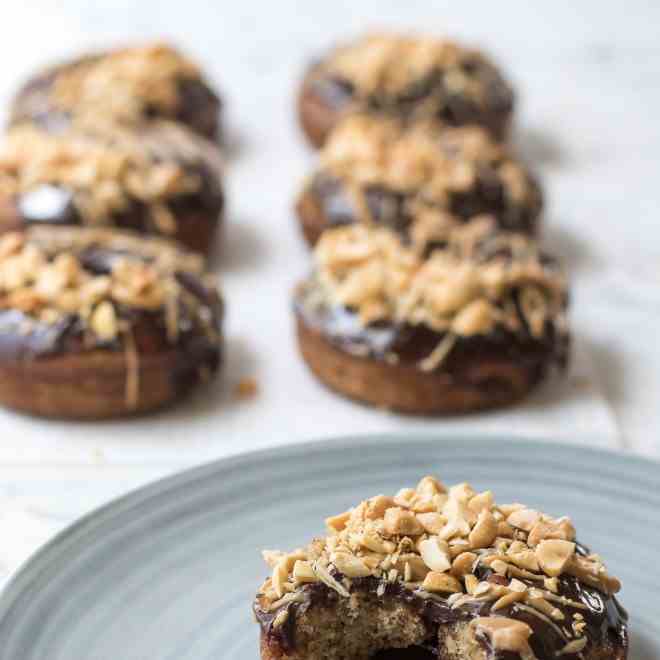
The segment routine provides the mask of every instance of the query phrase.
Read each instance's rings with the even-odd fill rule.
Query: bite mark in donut
[[[263,556],[273,572],[258,591],[253,607],[261,632],[261,656],[263,660],[391,660],[440,658],[444,660],[555,660],[560,657],[572,660],[625,660],[628,650],[627,615],[615,597],[622,584],[607,572],[602,559],[579,543],[569,517],[556,518],[521,504],[499,505],[490,491],[478,492],[465,482],[448,489],[434,477],[424,477],[415,488],[403,488],[394,496],[377,495],[344,512],[326,519],[327,534],[292,552],[264,551]]]

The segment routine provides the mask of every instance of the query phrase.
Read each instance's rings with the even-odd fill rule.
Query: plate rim
[[[462,445],[484,441],[501,443],[528,448],[540,445],[547,449],[553,449],[560,453],[565,450],[585,456],[606,456],[646,470],[660,469],[660,460],[635,454],[620,448],[599,448],[562,441],[553,441],[548,436],[540,438],[498,433],[441,430],[434,432],[405,431],[361,433],[303,440],[276,447],[256,449],[220,458],[190,467],[156,479],[116,497],[77,518],[32,553],[11,576],[0,593],[0,628],[4,627],[6,618],[25,590],[47,570],[57,554],[59,548],[73,537],[84,532],[87,526],[95,522],[97,518],[109,514],[134,500],[162,495],[172,488],[178,488],[188,482],[195,482],[222,469],[237,469],[243,464],[275,456],[282,458],[302,453],[321,452],[331,449],[355,448],[356,443],[366,446],[385,443],[389,445],[400,444],[404,438],[406,442],[429,443],[457,442]]]

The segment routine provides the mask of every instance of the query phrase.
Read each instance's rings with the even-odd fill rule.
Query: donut
[[[338,47],[310,67],[303,79],[298,99],[298,111],[301,127],[312,145],[320,147],[340,118],[350,112],[365,112],[410,120],[433,119],[450,126],[481,125],[498,139],[506,138],[514,106],[514,94],[512,88],[492,62],[481,53],[445,39],[395,34],[368,34],[353,42]]]
[[[57,65],[35,75],[20,89],[13,102],[10,115],[11,123],[33,122],[50,131],[57,132],[78,121],[101,117],[127,125],[136,125],[153,118],[166,119],[182,123],[195,132],[212,140],[218,139],[220,131],[219,118],[222,102],[204,79],[198,66],[167,43],[155,43],[82,56],[72,61]]]
[[[494,231],[491,222],[478,219],[455,230],[444,248],[435,250],[427,257],[420,257],[391,231],[358,224],[326,231],[315,248],[313,272],[296,287],[294,309],[300,353],[315,376],[330,388],[350,398],[379,407],[413,414],[453,414],[503,406],[521,400],[556,367],[563,371],[569,356],[569,337],[566,316],[568,294],[566,280],[556,261],[541,253],[535,242],[523,235]]]
[[[476,492],[467,482],[448,488],[435,478],[427,475],[415,488],[403,488],[394,496],[378,495],[326,520],[327,534],[292,552],[267,550],[262,553],[272,572],[259,589],[252,605],[261,632],[261,660],[435,660],[626,660],[628,653],[628,615],[615,597],[622,584],[608,572],[601,558],[576,540],[576,531],[569,517],[557,518],[520,504],[497,504],[491,491]]]
[[[450,229],[481,214],[491,214],[501,228],[534,235],[542,208],[542,192],[534,176],[507,148],[496,142],[482,128],[473,126],[440,130],[435,123],[421,122],[408,126],[396,120],[363,115],[353,115],[341,121],[332,132],[319,154],[319,165],[305,183],[296,203],[298,219],[307,242],[313,245],[325,229],[333,226],[361,222],[389,227],[423,250],[430,244],[441,242]]]
[[[78,419],[100,419],[143,413],[172,404],[217,372],[221,361],[223,304],[220,295],[204,271],[201,257],[162,239],[98,228],[36,226],[0,237],[0,405],[41,416]]]
[[[34,224],[61,225],[110,226],[176,239],[193,250],[207,252],[212,246],[219,226],[224,203],[221,175],[221,159],[216,146],[174,122],[154,120],[135,130],[99,121],[55,135],[31,124],[17,125],[10,130],[0,145],[0,233],[15,231]]]

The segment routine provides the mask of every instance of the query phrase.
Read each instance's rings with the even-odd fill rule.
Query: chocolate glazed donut
[[[87,419],[110,418],[146,412],[172,404],[217,372],[222,356],[221,324],[223,315],[223,301],[205,276],[200,258],[166,241],[99,229],[34,227],[23,232],[8,234],[0,239],[0,404],[29,413],[53,417]]]
[[[523,236],[489,233],[488,224],[472,223],[454,232],[448,246],[420,259],[390,232],[355,225],[326,232],[315,249],[315,272],[296,289],[294,308],[300,352],[313,373],[327,386],[351,398],[379,407],[415,414],[454,414],[507,405],[523,398],[557,366],[562,370],[568,361],[569,337],[564,316],[568,297],[562,275],[551,260],[539,254],[535,245]]]
[[[295,206],[303,235],[309,244],[313,246],[326,228],[361,222],[392,229],[422,252],[434,244],[443,243],[447,231],[482,214],[490,215],[499,228],[529,234],[536,234],[543,203],[542,191],[534,175],[507,149],[494,141],[479,127],[440,129],[436,124],[417,124],[410,126],[395,121],[356,115],[343,120],[335,129],[319,153],[321,163],[306,182]]]
[[[326,519],[328,534],[290,553],[268,550],[262,554],[273,572],[260,587],[252,607],[261,630],[261,660],[542,660],[626,660],[628,650],[628,616],[615,596],[622,584],[608,573],[601,559],[576,541],[576,532],[570,519],[553,517],[520,504],[498,505],[491,491],[477,493],[467,482],[448,489],[434,477],[424,477],[415,488],[403,488],[393,497],[378,494],[345,512]]]
[[[195,132],[211,140],[220,138],[220,122],[221,100],[203,78],[198,67],[168,44],[154,44],[84,56],[36,74],[19,91],[12,105],[10,123],[34,122],[50,132],[60,132],[82,117],[90,115],[102,116],[121,123],[137,125],[149,119],[166,119],[182,123]]]
[[[313,146],[321,147],[332,130],[347,113],[358,112],[410,119],[434,119],[448,126],[481,125],[497,139],[506,138],[514,106],[514,91],[494,65],[480,53],[447,41],[391,35],[371,35],[337,49],[311,67],[304,77],[298,98],[298,114],[303,131]]]
[[[154,120],[129,129],[99,121],[54,135],[33,125],[23,124],[10,129],[0,150],[0,233],[38,224],[54,226],[67,225],[109,226],[176,239],[192,250],[206,253],[212,248],[221,223],[224,206],[221,157],[215,146],[182,126],[171,122]]]

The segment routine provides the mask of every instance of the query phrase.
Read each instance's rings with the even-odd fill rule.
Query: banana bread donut
[[[67,227],[57,228],[38,226],[0,237],[0,404],[28,413],[63,418],[107,418],[145,412],[171,404],[214,374],[220,365],[223,306],[220,296],[203,269],[201,257],[182,250],[169,241],[104,229]]]
[[[207,252],[213,244],[220,223],[224,202],[221,178],[221,158],[215,145],[174,122],[154,120],[134,130],[98,121],[55,135],[29,124],[17,125],[10,130],[0,145],[0,233],[17,230],[32,224],[108,226],[134,230],[142,233],[159,234],[179,241],[193,250]]]
[[[577,542],[570,518],[555,518],[520,504],[497,505],[491,491],[477,492],[465,483],[446,489],[436,478],[424,477],[415,489],[403,488],[393,497],[378,495],[326,520],[328,535],[292,552],[264,551],[264,558],[273,571],[258,591],[253,607],[261,632],[261,660],[366,660],[373,659],[512,660],[626,660],[628,647],[627,615],[614,595],[621,588],[618,580],[608,574],[600,558]]]
[[[39,73],[29,80],[18,93],[13,103],[11,114],[11,123],[34,122],[47,130],[58,132],[81,119],[104,117],[109,120],[128,125],[138,125],[149,119],[158,118],[179,122],[201,135],[213,140],[219,137],[219,115],[222,102],[204,79],[198,66],[172,47],[162,42],[84,56]]]
[[[416,414],[461,413],[506,405],[521,399],[555,367],[567,365],[569,338],[566,322],[567,288],[563,274],[553,260],[540,253],[536,243],[522,235],[494,232],[492,222],[478,220],[455,229],[444,248],[434,250],[428,258],[421,258],[388,230],[357,225],[326,231],[314,251],[314,271],[296,290],[294,305],[300,351],[313,373],[327,386],[347,396],[380,407]]]
[[[347,113],[357,111],[412,120],[425,119],[439,120],[450,126],[481,125],[499,139],[506,138],[514,106],[514,95],[511,87],[491,61],[479,52],[443,39],[386,34],[371,34],[336,49],[311,67],[304,78],[298,100],[298,110],[301,125],[310,142],[317,147],[321,146],[339,119]]]
[[[503,229],[534,234],[542,207],[542,192],[534,176],[503,146],[494,141],[483,129],[475,126],[439,130],[437,124],[425,122],[407,126],[398,121],[363,115],[352,115],[344,120],[333,130],[320,153],[320,165],[306,182],[297,202],[297,211],[303,233],[309,244],[314,244],[325,229],[333,226],[361,222],[390,227],[422,250],[431,243],[442,242],[451,228],[483,213],[491,214]]]

